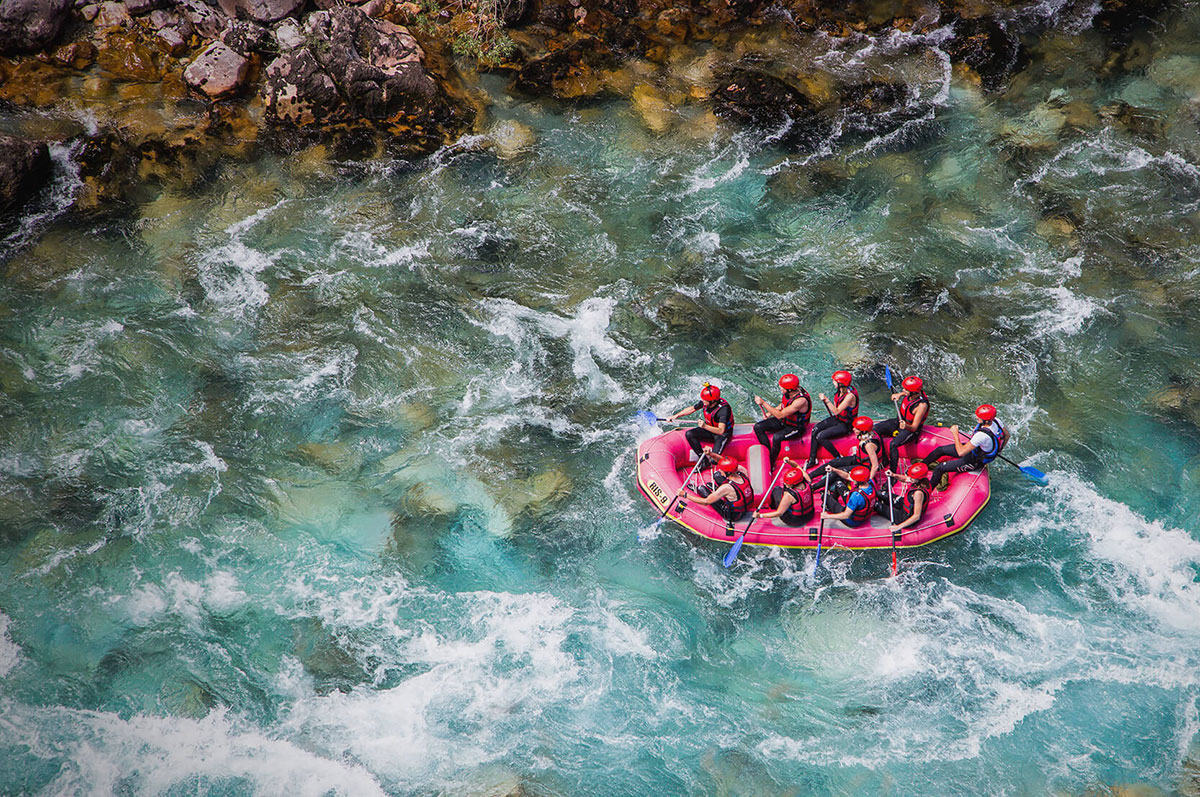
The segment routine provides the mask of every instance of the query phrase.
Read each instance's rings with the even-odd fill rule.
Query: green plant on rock
[[[484,65],[494,64],[504,61],[511,55],[515,45],[505,30],[503,20],[505,11],[514,0],[419,0],[420,11],[414,24],[422,31],[431,35],[441,35],[447,37],[455,54],[461,57],[473,59]],[[447,36],[445,28],[450,28],[453,32]]]

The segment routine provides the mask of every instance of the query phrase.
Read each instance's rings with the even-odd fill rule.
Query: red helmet
[[[919,480],[927,477],[930,473],[928,466],[923,462],[915,462],[907,469],[907,476],[913,479]]]
[[[832,373],[832,381],[841,386],[849,386],[852,381],[852,374],[848,371],[844,370],[840,370]]]
[[[803,472],[799,469],[792,469],[785,472],[781,478],[785,486],[794,486],[802,482],[804,478]]]
[[[988,404],[983,404],[978,407],[975,414],[981,420],[987,422],[992,421],[996,416],[997,412],[995,406]]]
[[[866,483],[870,477],[870,471],[867,467],[859,465],[853,468],[850,472],[850,478],[855,482],[861,484]]]
[[[780,376],[778,383],[781,388],[786,391],[794,390],[799,387],[799,380],[797,375],[791,373]]]
[[[722,456],[715,467],[719,471],[729,474],[731,474],[737,471],[738,467],[737,461],[733,457],[727,456]]]
[[[700,399],[706,402],[710,402],[719,400],[721,396],[720,388],[714,385],[705,385],[700,392]]]
[[[923,381],[920,377],[914,376],[908,376],[902,382],[902,388],[906,391],[912,393],[916,393],[921,391],[923,386]]]
[[[859,415],[853,422],[853,427],[856,431],[863,432],[872,432],[874,425],[872,419],[866,416]]]

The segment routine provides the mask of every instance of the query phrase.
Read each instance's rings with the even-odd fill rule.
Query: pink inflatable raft
[[[921,520],[904,530],[895,546],[906,548],[922,546],[960,532],[972,522],[990,499],[989,477],[986,468],[981,471],[950,475],[950,486],[945,492],[934,491]],[[660,512],[667,507],[697,461],[684,437],[685,429],[678,429],[650,438],[639,446],[637,460],[638,488]],[[749,514],[735,524],[736,531],[730,533],[728,525],[715,509],[684,498],[677,502],[667,517],[690,531],[708,539],[732,543],[748,522]],[[817,547],[820,497],[818,493],[816,511],[807,526],[793,527],[776,520],[755,519],[746,535],[745,544],[802,548]],[[736,459],[750,471],[756,506],[775,474],[769,471],[769,452],[757,442],[749,423],[735,425],[733,439],[723,452]],[[852,529],[837,521],[827,521],[820,537],[825,547],[840,546],[851,549],[890,548],[892,543],[888,519],[875,514],[869,524]],[[917,441],[901,447],[900,469],[903,473],[909,462],[952,440],[952,433],[946,428],[926,426]],[[783,453],[802,464],[808,454],[811,430],[801,439],[784,443]],[[836,441],[839,453],[847,454],[854,441],[851,435]],[[898,494],[904,486],[893,479],[893,488]],[[822,455],[817,464],[827,461]]]

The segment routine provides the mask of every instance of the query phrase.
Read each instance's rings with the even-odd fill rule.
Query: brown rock
[[[159,80],[161,75],[154,52],[143,42],[138,34],[130,32],[110,32],[103,40],[98,50],[97,61],[99,67],[112,76],[119,79],[140,82],[153,82]]]
[[[99,11],[94,21],[95,25],[100,28],[106,28],[120,26],[127,26],[133,21],[124,3],[118,2],[104,2],[99,5]]]
[[[221,42],[213,42],[194,59],[184,72],[184,78],[188,85],[214,99],[231,95],[239,89],[246,77],[250,61]]]
[[[78,41],[57,48],[50,56],[51,61],[62,66],[78,70],[84,70],[96,61],[97,49],[90,41]]]
[[[173,56],[178,56],[184,53],[188,48],[188,42],[178,27],[164,27],[156,31],[155,36],[156,43],[166,52]]]
[[[51,165],[47,147],[44,142],[34,142],[0,135],[0,214],[9,214],[30,200],[50,179]]]

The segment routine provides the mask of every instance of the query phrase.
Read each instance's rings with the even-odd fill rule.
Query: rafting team
[[[808,462],[802,466],[785,456],[781,484],[771,490],[769,511],[754,511],[753,518],[776,519],[790,526],[803,526],[814,513],[814,492],[823,491],[822,519],[839,520],[851,529],[867,523],[874,512],[893,519],[889,530],[894,534],[919,522],[928,504],[931,491],[948,489],[950,474],[980,470],[1001,455],[1009,434],[996,419],[996,407],[985,403],[976,409],[977,425],[964,441],[957,426],[949,427],[955,442],[933,449],[924,458],[911,463],[904,473],[897,473],[901,445],[917,438],[931,411],[921,377],[907,376],[891,399],[897,408],[897,417],[877,423],[859,412],[859,397],[849,370],[833,372],[834,396],[818,395],[830,415],[813,427]],[[716,385],[705,385],[700,393],[700,401],[673,414],[668,420],[673,421],[701,410],[704,416],[684,436],[699,459],[697,471],[712,467],[712,484],[696,487],[694,503],[713,506],[729,523],[739,520],[755,505],[748,469],[721,453],[733,437],[733,411]],[[757,441],[768,449],[772,474],[783,442],[804,437],[812,412],[812,399],[795,374],[788,373],[779,378],[782,397],[778,406],[757,395],[753,399],[765,417],[753,425]],[[840,456],[832,441],[854,433],[856,442],[848,455]],[[899,481],[904,486],[900,495],[894,495],[884,486],[883,477]],[[818,466],[818,454],[828,452],[830,460]],[[838,481],[823,489],[833,476]],[[684,497],[689,484],[678,491]]]

